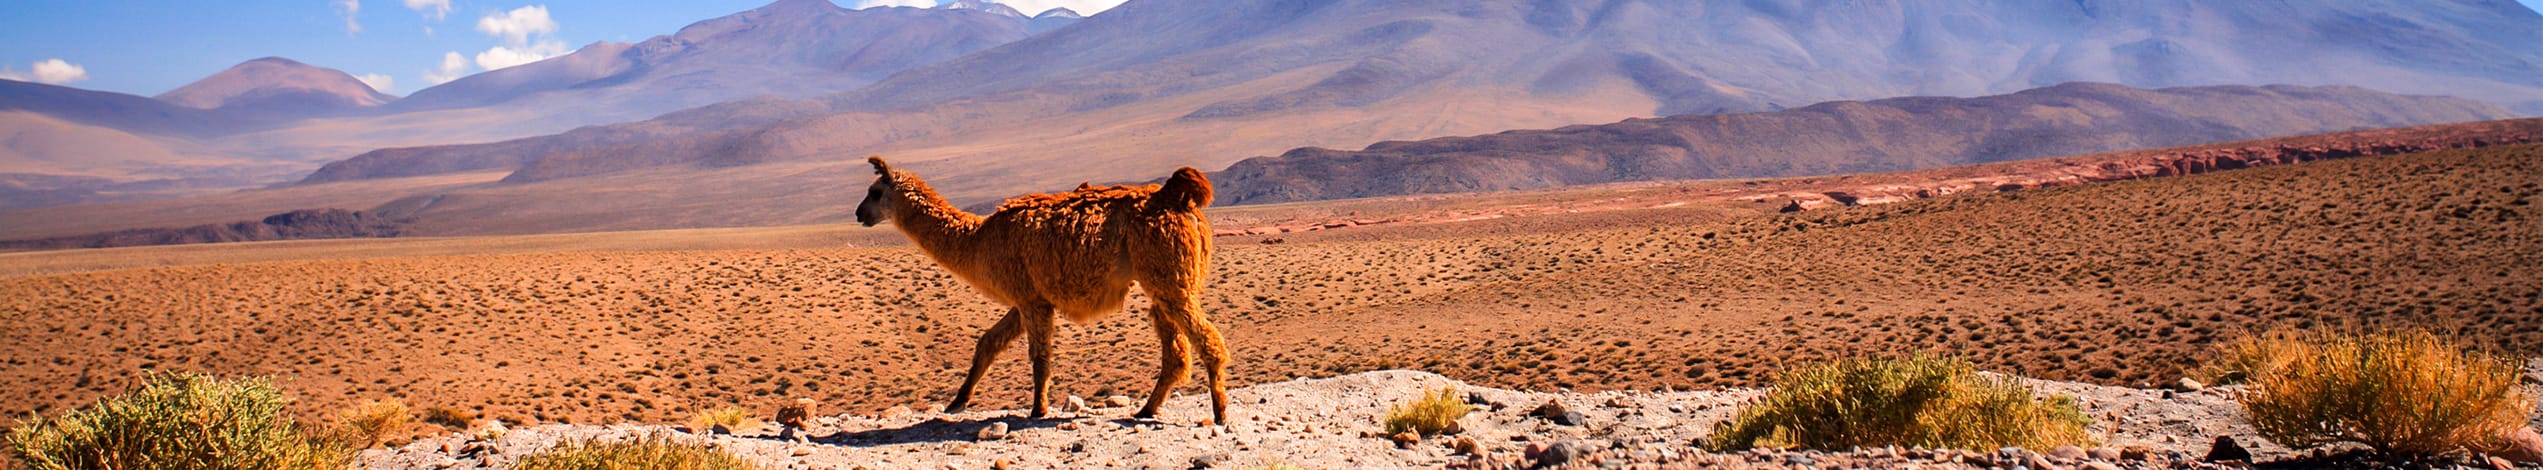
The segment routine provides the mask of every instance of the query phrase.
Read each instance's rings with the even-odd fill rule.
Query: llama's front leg
[[[976,385],[999,353],[1011,343],[1022,330],[1020,323],[1021,310],[1011,308],[1006,315],[982,335],[975,349],[975,355],[967,375],[956,396],[945,409],[945,413],[959,413],[965,409],[973,395]]]
[[[1035,312],[1026,313],[1025,326],[1032,366],[1033,379],[1030,418],[1037,419],[1047,416],[1048,411],[1046,398],[1051,374],[1050,370],[1054,352],[1052,343],[1055,332],[1056,321],[1051,310],[1046,307]]]
[[[1161,361],[1157,382],[1145,405],[1133,416],[1137,419],[1154,419],[1169,395],[1187,377],[1189,366],[1184,337],[1175,322],[1171,321],[1152,308],[1151,323],[1160,341]]]

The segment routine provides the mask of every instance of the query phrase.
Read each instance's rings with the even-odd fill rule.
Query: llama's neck
[[[964,256],[972,251],[971,244],[982,223],[983,217],[963,211],[949,204],[923,183],[910,176],[899,195],[899,210],[894,211],[893,224],[927,254],[949,269],[962,269]]]

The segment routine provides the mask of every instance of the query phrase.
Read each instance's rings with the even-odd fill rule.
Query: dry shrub
[[[741,429],[758,422],[753,413],[745,408],[727,406],[701,411],[689,421],[692,428],[703,431],[720,425],[730,429]]]
[[[1471,406],[1465,403],[1453,387],[1445,387],[1428,393],[1410,403],[1391,407],[1384,421],[1386,433],[1391,434],[1413,431],[1423,435],[1460,432],[1457,420],[1472,410]]]
[[[572,441],[525,457],[513,467],[518,470],[610,470],[633,469],[662,470],[735,470],[756,469],[760,467],[732,453],[701,443],[676,441],[662,435],[653,435],[632,440],[612,441]]]
[[[82,409],[24,423],[10,430],[6,438],[10,453],[30,469],[344,469],[352,454],[352,448],[331,434],[308,428],[290,418],[284,409],[291,400],[268,380],[253,378],[225,380],[201,374],[161,372],[148,374],[132,389]]]
[[[1899,359],[1849,359],[1807,366],[1782,379],[1768,395],[1744,408],[1734,419],[1716,425],[1711,444],[1717,450],[1742,450],[1758,447],[1797,447],[1831,450],[1894,445],[1942,448],[1992,449],[2007,446],[2038,448],[2088,443],[2088,419],[2069,396],[2042,399],[2014,378],[1981,375],[1966,361],[1918,356]]]
[[[348,442],[366,448],[380,443],[390,435],[414,422],[414,417],[407,405],[401,401],[392,400],[366,400],[339,412],[336,423]]]
[[[2272,373],[2283,367],[2293,358],[2310,354],[2314,345],[2303,340],[2283,335],[2268,337],[2248,337],[2220,344],[2213,348],[2211,362],[2197,372],[2201,380],[2210,385],[2224,385],[2248,383],[2254,377]]]
[[[472,411],[448,407],[436,406],[426,408],[420,418],[425,422],[441,426],[454,431],[466,429],[477,418],[478,414]]]
[[[2303,347],[2277,348],[2279,366],[2252,376],[2250,387],[2239,399],[2254,426],[2263,437],[2290,448],[2304,449],[2339,442],[2358,443],[2389,454],[2424,455],[2487,447],[2521,426],[2532,403],[2519,389],[2520,366],[2511,360],[2457,346],[2454,342],[2426,332],[2366,335],[2325,335],[2305,340]]]

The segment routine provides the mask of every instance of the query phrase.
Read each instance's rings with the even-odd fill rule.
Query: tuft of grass
[[[611,470],[634,469],[659,470],[754,470],[760,467],[734,454],[702,443],[677,441],[658,434],[631,440],[609,441],[571,441],[525,457],[516,464],[515,470]]]
[[[2387,454],[2424,455],[2490,447],[2525,423],[2525,413],[2533,407],[2518,385],[2521,368],[2517,362],[2483,352],[2469,350],[2429,332],[2413,332],[2366,335],[2325,335],[2301,341],[2303,346],[2277,349],[2272,361],[2282,365],[2251,376],[2250,388],[2238,398],[2259,435],[2290,448],[2305,449],[2338,442],[2358,443]]]
[[[701,431],[707,430],[719,424],[729,429],[741,429],[758,422],[753,413],[749,410],[739,407],[727,406],[701,411],[689,421],[692,428]]]
[[[401,401],[392,400],[365,400],[339,412],[336,423],[348,442],[364,448],[379,444],[392,434],[414,422],[414,416],[407,405]]]
[[[341,469],[348,464],[353,449],[335,435],[302,426],[284,412],[290,399],[267,379],[249,378],[226,380],[200,374],[177,372],[152,372],[125,393],[104,399],[94,405],[47,418],[32,419],[9,430],[6,438],[8,451],[27,468],[41,470],[96,469]]]
[[[2296,338],[2282,335],[2267,337],[2248,337],[2219,344],[2212,349],[2210,362],[2196,373],[2203,382],[2210,385],[2227,385],[2248,383],[2255,377],[2270,374],[2285,366],[2293,358],[2313,353],[2313,345]]]
[[[1716,451],[1743,450],[1758,447],[1796,447],[1829,450],[1895,445],[1940,448],[1993,449],[2008,446],[2035,448],[2087,444],[2089,420],[2068,396],[2041,398],[2014,378],[1981,375],[1966,361],[1919,356],[1904,358],[1857,358],[1811,365],[1781,379],[1768,395],[1744,408],[1734,419],[1716,425],[1711,442]]]
[[[454,431],[465,430],[478,416],[475,412],[456,408],[436,406],[426,408],[421,417],[422,421],[441,426]]]
[[[1387,435],[1411,431],[1424,435],[1461,432],[1456,420],[1472,411],[1472,407],[1465,403],[1453,387],[1445,387],[1428,393],[1410,403],[1390,407],[1384,423]]]

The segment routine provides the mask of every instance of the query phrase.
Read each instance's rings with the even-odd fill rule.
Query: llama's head
[[[868,161],[875,169],[878,178],[870,185],[864,198],[855,211],[857,221],[864,226],[871,227],[886,219],[893,203],[893,199],[885,195],[898,191],[890,167],[878,156],[870,156]]]

